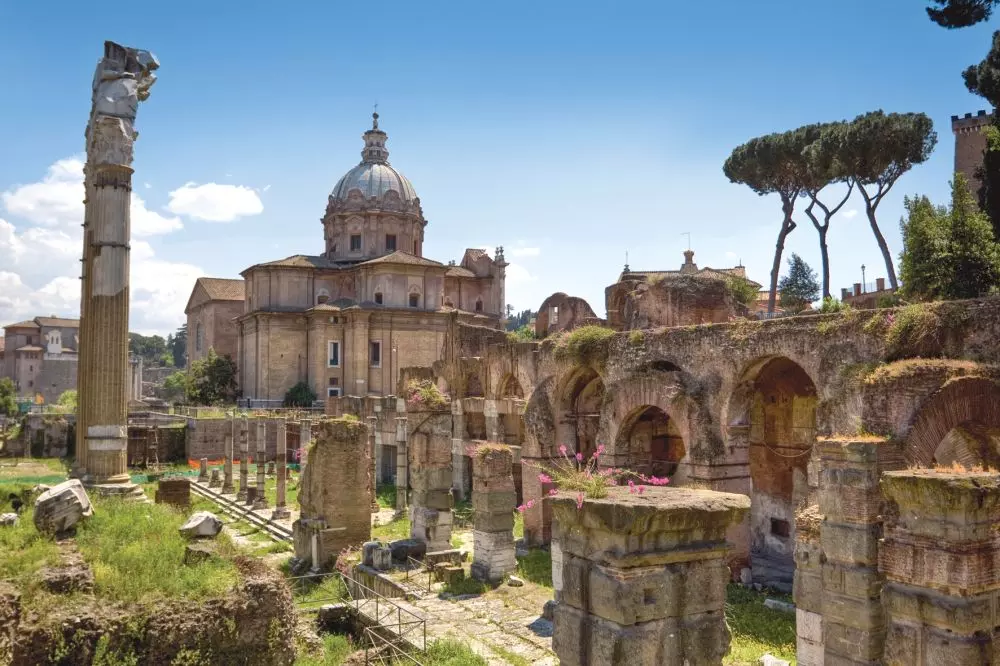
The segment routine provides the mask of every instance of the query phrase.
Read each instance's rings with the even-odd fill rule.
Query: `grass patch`
[[[16,526],[0,528],[0,579],[11,579],[20,588],[25,602],[30,601],[39,590],[40,585],[37,574],[42,567],[57,564],[59,560],[59,548],[52,539],[36,530],[33,523],[33,507],[26,506]]]
[[[487,584],[467,576],[459,581],[446,584],[443,589],[444,592],[454,595],[476,595],[484,593],[492,588]]]
[[[472,528],[474,523],[474,510],[470,498],[456,502],[452,510],[453,524],[454,529],[468,528]]]
[[[516,511],[514,519],[513,535],[514,539],[522,539],[524,536],[524,518],[522,513]]]
[[[488,662],[482,657],[476,654],[464,643],[451,639],[439,639],[429,646],[425,656],[421,660],[424,666],[488,666]]]
[[[410,536],[411,523],[408,517],[401,517],[385,524],[376,526],[372,528],[372,538],[384,541],[391,541],[399,539],[408,539]]]
[[[765,607],[764,602],[768,595],[761,594],[738,585],[730,584],[727,589],[727,600],[725,610],[726,620],[732,633],[732,642],[730,654],[723,661],[728,666],[752,666],[758,664],[761,656],[765,653],[769,653],[776,657],[794,662],[796,650],[795,616]]]
[[[517,575],[527,581],[549,588],[553,588],[552,575],[552,564],[550,551],[542,549],[531,549],[528,554],[517,558]]]
[[[376,489],[376,499],[380,508],[389,509],[395,509],[397,498],[397,487],[393,484],[386,484],[382,485],[378,485]]]
[[[295,662],[295,666],[340,666],[353,651],[357,650],[348,636],[336,634],[327,634],[322,636],[322,646],[319,654],[303,655],[298,657]]]
[[[347,598],[347,588],[339,575],[329,575],[321,578],[301,578],[290,581],[294,600],[296,604],[314,604],[319,605],[331,603]]]
[[[236,552],[232,543],[224,534],[216,538],[220,556],[192,566],[183,564],[186,541],[177,530],[186,519],[183,514],[165,505],[126,502],[116,499],[96,500],[94,515],[82,523],[76,538],[80,551],[93,570],[96,594],[117,601],[145,602],[169,598],[196,599],[222,595],[236,584],[238,577],[234,565],[226,558]]]
[[[489,644],[490,649],[503,659],[505,661],[514,666],[531,666],[531,662],[527,659],[515,653],[495,644]]]

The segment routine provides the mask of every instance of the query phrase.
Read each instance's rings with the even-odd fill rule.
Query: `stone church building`
[[[235,354],[243,400],[254,406],[280,405],[288,388],[304,380],[321,399],[341,395],[383,395],[394,394],[401,367],[430,366],[443,357],[447,324],[453,316],[468,323],[499,329],[505,312],[505,261],[500,247],[493,258],[481,249],[467,249],[460,263],[443,264],[422,255],[427,224],[415,187],[388,161],[387,134],[378,127],[378,114],[373,114],[373,127],[363,134],[362,160],[335,184],[323,217],[324,251],[317,255],[297,255],[251,266],[243,271],[244,299],[241,315],[230,319],[236,342]],[[201,347],[206,353],[229,334],[213,311],[227,302],[203,296],[203,285],[196,285],[191,302],[200,301],[194,312],[189,312],[188,334],[197,337],[198,324],[216,317],[212,328],[202,323]]]

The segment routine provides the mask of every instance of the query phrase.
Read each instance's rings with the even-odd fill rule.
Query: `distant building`
[[[983,131],[992,121],[992,115],[983,110],[979,110],[977,114],[966,113],[964,117],[952,116],[952,128],[955,139],[955,148],[954,171],[963,173],[969,183],[971,192],[975,193],[979,191],[980,183],[974,172],[982,165],[984,151],[986,147],[986,136]]]
[[[228,356],[235,361],[238,353],[238,331],[236,319],[244,314],[245,306],[245,282],[241,279],[224,279],[203,277],[197,280],[185,310],[187,317],[187,352],[188,364],[206,357],[211,346],[219,356]]]
[[[862,309],[873,309],[878,307],[879,300],[890,297],[895,294],[895,290],[888,286],[885,278],[877,278],[874,283],[863,284],[857,282],[850,288],[841,288],[841,301],[845,304],[850,304],[853,308]]]
[[[1,357],[0,376],[12,378],[19,398],[36,400],[39,395],[44,403],[56,402],[63,392],[77,388],[78,353],[79,339],[79,320],[50,316],[31,319],[4,326],[4,337],[0,341]],[[140,400],[142,366],[140,358],[131,358],[130,400]]]

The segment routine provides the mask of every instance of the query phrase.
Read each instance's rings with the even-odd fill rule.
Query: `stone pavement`
[[[444,599],[436,595],[410,601],[393,600],[427,620],[427,639],[429,643],[436,639],[450,637],[467,644],[475,652],[484,657],[491,666],[521,666],[526,663],[543,666],[554,666],[558,662],[552,650],[552,624],[539,615],[545,600],[551,597],[551,590],[530,585],[513,589],[505,585],[484,595],[463,595]]]

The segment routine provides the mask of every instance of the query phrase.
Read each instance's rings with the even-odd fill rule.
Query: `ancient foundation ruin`
[[[515,549],[513,532],[516,497],[512,473],[512,454],[509,448],[496,445],[485,445],[475,452],[473,458],[473,488],[472,501],[474,513],[472,577],[485,582],[498,582],[516,569]]]
[[[313,431],[314,439],[308,450],[308,463],[302,471],[298,498],[301,509],[300,518],[293,523],[293,535],[295,554],[299,559],[311,562],[315,569],[329,568],[336,557],[344,548],[361,544],[371,539],[371,515],[370,500],[372,483],[367,426],[359,422],[343,419],[324,419],[315,424]]]
[[[451,490],[453,471],[451,420],[449,412],[425,412],[413,412],[410,417],[419,426],[409,433],[407,444],[408,454],[408,473],[411,492],[410,498],[411,538],[426,542],[428,553],[451,549],[452,512],[453,498]]]

